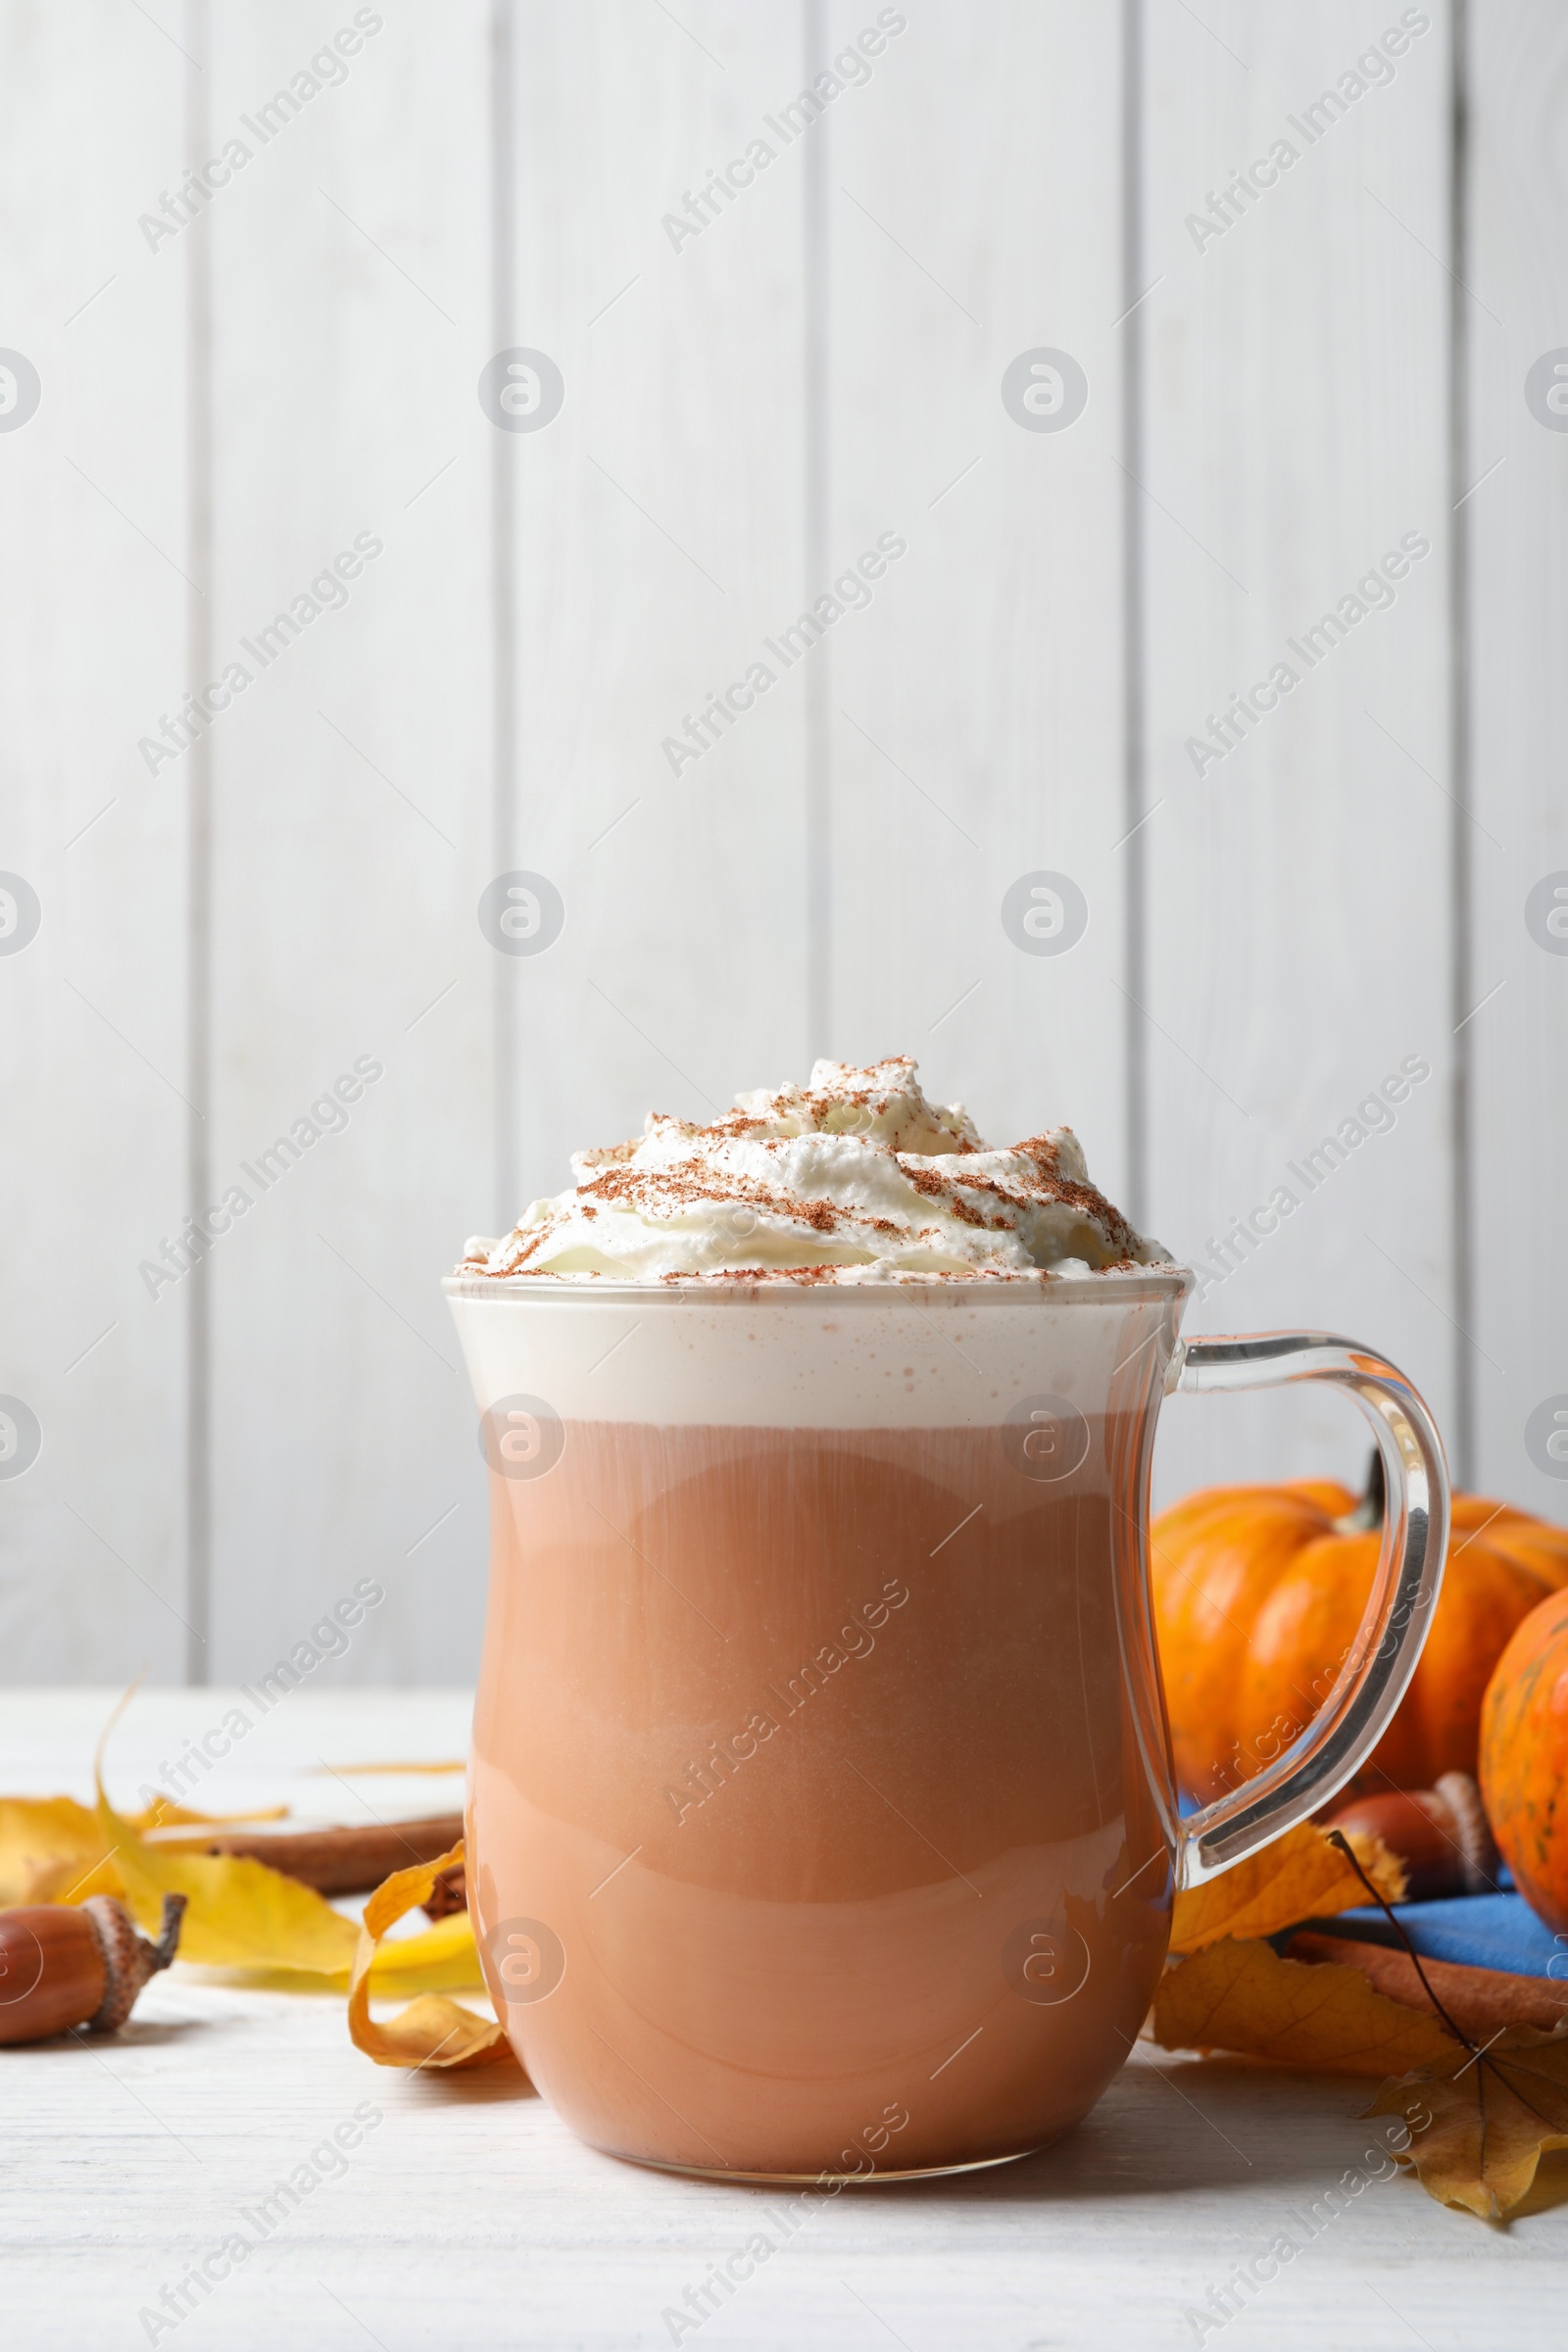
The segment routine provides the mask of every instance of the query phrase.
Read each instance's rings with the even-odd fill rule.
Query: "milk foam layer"
[[[1190,1276],[1172,1267],[1120,1278],[940,1285],[923,1293],[911,1283],[821,1289],[781,1281],[649,1288],[642,1296],[579,1283],[505,1283],[465,1273],[444,1284],[480,1413],[514,1403],[571,1422],[808,1429],[996,1428],[1015,1412],[1052,1396],[1090,1418],[1158,1392],[1172,1356]]]
[[[908,1056],[862,1067],[818,1060],[805,1089],[792,1083],[739,1095],[734,1109],[707,1126],[651,1112],[642,1139],[572,1154],[574,1189],[533,1202],[510,1236],[469,1241],[460,1272],[470,1279],[653,1283],[695,1278],[844,1284],[1040,1279],[1121,1272],[1169,1263],[1168,1251],[1141,1236],[1090,1181],[1081,1148],[1070,1127],[1054,1128],[1000,1150],[983,1144],[962,1105],[937,1106],[926,1101]]]

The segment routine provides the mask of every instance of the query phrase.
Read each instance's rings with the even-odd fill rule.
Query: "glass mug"
[[[1442,1446],[1422,1400],[1394,1367],[1350,1342],[1305,1332],[1179,1343],[1186,1272],[1019,1284],[545,1286],[454,1276],[446,1284],[480,1410],[492,1499],[492,1573],[467,1791],[468,1892],[485,1978],[519,2060],[566,2124],[601,2150],[682,2172],[744,2180],[897,2179],[997,2164],[1036,2150],[1083,2117],[1129,2054],[1165,1960],[1173,1893],[1225,1870],[1320,1807],[1356,1770],[1384,1731],[1415,1666],[1446,1558],[1448,1497]],[[1147,1558],[1151,1450],[1163,1396],[1301,1380],[1341,1385],[1370,1418],[1390,1478],[1382,1555],[1360,1636],[1317,1718],[1266,1770],[1188,1820],[1179,1820],[1152,1628]]]

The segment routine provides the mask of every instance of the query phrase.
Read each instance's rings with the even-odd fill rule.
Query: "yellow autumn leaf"
[[[1220,1876],[1175,1897],[1170,1947],[1172,1953],[1194,1953],[1224,1938],[1265,1938],[1306,1919],[1334,1915],[1367,1902],[1367,1890],[1345,1856],[1314,1825],[1303,1823]],[[1401,1863],[1378,1838],[1351,1833],[1348,1841],[1365,1872],[1388,1902],[1402,1900],[1406,1885]]]
[[[464,1860],[464,1843],[461,1839],[448,1854],[391,1875],[369,1898],[353,1967],[348,2003],[349,2030],[355,2045],[380,2065],[448,2071],[494,2063],[517,2063],[501,2026],[451,2000],[429,1992],[415,2000],[384,2025],[370,2018],[369,2002],[380,1940],[388,1929],[430,1894],[438,1874]],[[469,1947],[472,1951],[471,1926],[466,1912],[437,1923],[436,1933],[455,1926],[460,1917],[469,1928]],[[379,1956],[386,1959],[404,1947],[395,1944]]]
[[[1475,2054],[1453,2046],[1449,2053],[1384,2083],[1367,2114],[1398,2112],[1410,2119],[1425,2107],[1430,2121],[1414,2124],[1411,2144],[1396,2157],[1414,2168],[1424,2188],[1439,2202],[1459,2206],[1484,2219],[1497,2219],[1529,2192],[1543,2153],[1568,2147],[1568,2019],[1547,2034],[1527,2027],[1510,2027]]]
[[[370,1986],[372,1993],[408,1994],[483,1986],[470,1915],[463,1909],[434,1922],[421,1933],[379,1944],[370,1974]]]
[[[147,1843],[118,1815],[101,1793],[97,1812],[105,1842],[113,1849],[130,1909],[144,1928],[161,1915],[163,1894],[181,1891],[187,1898],[178,1953],[183,1961],[212,1966],[266,1968],[333,1979],[350,1968],[359,1932],[314,1889],[247,1857],[193,1854]]]
[[[1152,2016],[1154,2039],[1168,2049],[1224,2049],[1287,2066],[1359,2075],[1385,2076],[1401,2069],[1462,2063],[1466,2052],[1433,2016],[1412,2010],[1375,1990],[1358,1969],[1332,1964],[1312,1965],[1281,1959],[1266,1941],[1224,1939],[1168,1969],[1156,1992]]]
[[[268,1983],[301,1990],[339,1990],[348,1984],[362,1931],[314,1889],[253,1858],[187,1853],[144,1841],[102,1800],[100,1816],[127,1902],[142,1925],[159,1916],[165,1892],[182,1892],[187,1898],[178,1956],[188,1963],[259,1973]],[[481,1982],[470,1923],[466,1912],[435,1923],[421,1935],[399,1939],[378,1954],[374,1987],[413,1992],[461,1987]]]
[[[350,1967],[359,1934],[314,1889],[249,1858],[191,1853],[148,1843],[109,1803],[103,1781],[104,1751],[116,1723],[135,1690],[133,1685],[106,1723],[94,1759],[96,1819],[104,1845],[113,1853],[129,1908],[144,1928],[162,1915],[162,1895],[178,1891],[188,1898],[180,1936],[180,1957],[188,1963],[281,1972],[288,1978],[330,1984]]]
[[[79,1859],[65,1859],[37,1866],[24,1901],[41,1904],[80,1905],[93,1896],[104,1895],[125,1902],[125,1888],[115,1853],[109,1852],[84,1871]]]
[[[186,1849],[206,1843],[203,1831],[223,1821],[278,1818],[287,1808],[239,1816],[208,1815],[160,1797],[136,1814],[118,1814],[108,1800],[102,1778],[103,1745],[126,1700],[114,1714],[95,1758],[96,1808],[67,1798],[0,1798],[0,1908],[27,1902],[80,1903],[95,1893],[123,1899],[142,1925],[156,1930],[166,1892],[181,1892],[187,1899],[179,1949],[181,1961],[245,1972],[250,1979],[301,1990],[339,1990],[348,1984],[361,1932],[316,1890],[258,1860]],[[435,1923],[425,1933],[397,1939],[377,1954],[372,1977],[374,1988],[416,1995],[482,1983],[469,1919],[464,1911]],[[142,1833],[188,1829],[190,1840]]]
[[[0,1908],[32,1902],[80,1902],[94,1892],[122,1893],[122,1884],[113,1860],[114,1848],[95,1810],[67,1796],[48,1798],[0,1798]],[[265,1814],[235,1816],[203,1814],[159,1797],[153,1806],[120,1818],[136,1835],[166,1825],[189,1828],[196,1842],[203,1826],[234,1820],[274,1819],[286,1813],[286,1806]]]
[[[470,1927],[464,1914],[455,1914],[433,1925],[427,1932],[394,1939],[378,1948],[370,1976],[371,1994],[405,1998],[421,1993],[455,1991],[482,1987],[483,1981]],[[324,1974],[267,1964],[250,1964],[222,1969],[222,1981],[254,1988],[309,1993],[344,1993],[350,1985],[352,1964]],[[356,1938],[360,1929],[351,1921]]]
[[[200,1827],[267,1822],[287,1818],[291,1809],[285,1804],[260,1809],[250,1809],[237,1813],[211,1813],[184,1806],[158,1793],[150,1805],[135,1813],[122,1816],[138,1833],[185,1826]]]
[[[109,1849],[94,1812],[65,1796],[45,1799],[0,1798],[0,1908],[30,1902],[65,1899],[52,1891],[40,1892],[42,1885],[68,1884],[74,1876],[84,1877],[103,1861]]]

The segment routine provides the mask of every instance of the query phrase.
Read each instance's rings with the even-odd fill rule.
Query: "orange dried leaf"
[[[380,1939],[391,1926],[427,1898],[440,1873],[465,1859],[462,1839],[446,1855],[393,1874],[369,1898],[353,1967],[348,2001],[349,2030],[355,2045],[380,2065],[448,2071],[494,2063],[517,2063],[500,2025],[435,1993],[420,1996],[385,2025],[372,2020],[369,2010],[372,1972]],[[465,1913],[439,1923],[435,1933],[454,1928]],[[398,1946],[381,1958],[391,1959]]]
[[[1461,2049],[1384,2083],[1367,2114],[1401,2112],[1414,2126],[1414,2137],[1397,2159],[1414,2167],[1423,2187],[1438,2201],[1461,2207],[1483,2219],[1496,2219],[1523,2198],[1533,2184],[1542,2154],[1568,2146],[1568,2023],[1565,2019],[1549,2035],[1527,2027],[1509,2027],[1477,2057]],[[1429,2119],[1423,2127],[1414,2121],[1423,2106]]]
[[[1169,2049],[1224,2049],[1293,2067],[1382,2077],[1400,2069],[1461,2063],[1466,2053],[1433,2016],[1412,2010],[1375,1990],[1359,1970],[1333,1964],[1311,1965],[1281,1959],[1265,1941],[1225,1939],[1168,1969],[1156,1993],[1152,2014],[1154,2040]]]
[[[1333,1915],[1367,1902],[1367,1890],[1341,1851],[1313,1824],[1300,1824],[1250,1858],[1203,1885],[1176,1895],[1170,1948],[1176,1954],[1196,1952],[1224,1938],[1267,1937],[1307,1918]],[[1401,1863],[1378,1838],[1351,1833],[1348,1842],[1374,1885],[1390,1903],[1402,1899],[1406,1886]]]
[[[414,2069],[457,2070],[494,2063],[517,2063],[500,2026],[442,1994],[428,1993],[417,1996],[385,2025],[364,2016],[357,2022],[351,2009],[351,2032],[357,2045],[379,2064]]]

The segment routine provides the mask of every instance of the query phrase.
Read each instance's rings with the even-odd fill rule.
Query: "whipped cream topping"
[[[937,1106],[925,1100],[912,1058],[898,1056],[864,1067],[818,1060],[808,1083],[740,1094],[734,1110],[707,1125],[650,1112],[642,1139],[572,1154],[574,1189],[533,1202],[510,1236],[469,1240],[460,1273],[474,1276],[652,1283],[697,1277],[855,1283],[1062,1277],[1170,1263],[1168,1251],[1141,1236],[1090,1183],[1082,1151],[1070,1127],[1055,1128],[1003,1149],[984,1145],[962,1105]]]

